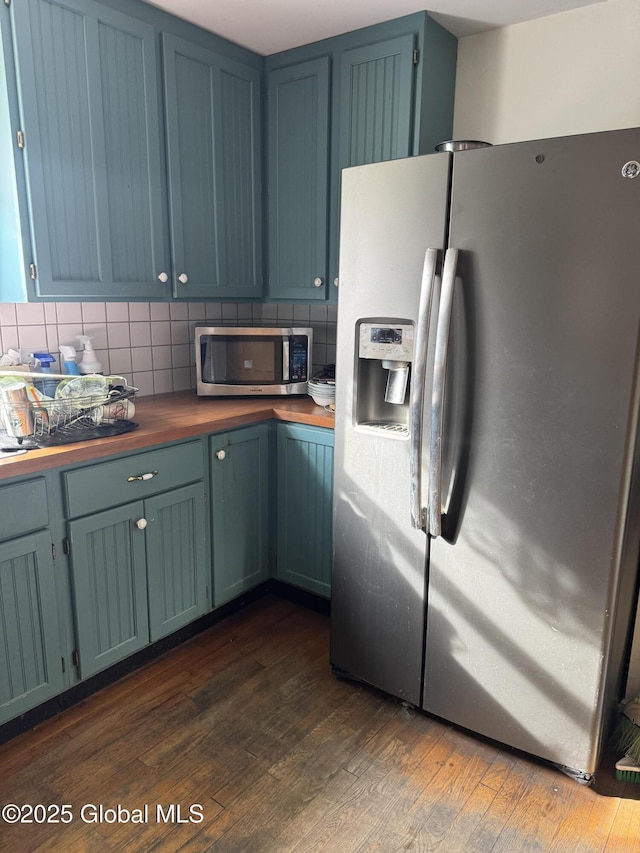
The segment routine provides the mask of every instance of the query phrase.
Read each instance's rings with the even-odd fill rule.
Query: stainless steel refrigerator
[[[634,129],[442,153],[353,168],[343,171],[337,348],[331,658],[334,671],[363,681],[458,725],[557,764],[583,782],[592,778],[615,701],[622,695],[629,633],[636,610],[640,532],[639,361],[640,291],[640,130]]]

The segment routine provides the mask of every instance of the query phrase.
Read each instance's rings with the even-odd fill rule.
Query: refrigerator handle
[[[451,317],[458,256],[458,249],[448,248],[445,255],[436,336],[435,348],[431,414],[431,431],[429,473],[429,518],[428,531],[433,538],[441,535],[442,494],[442,438],[444,407],[444,397]]]
[[[426,529],[426,518],[421,504],[422,428],[428,340],[438,254],[438,250],[434,248],[427,248],[425,255],[421,284],[418,318],[414,346],[409,406],[410,410],[410,499],[411,521],[413,529]]]

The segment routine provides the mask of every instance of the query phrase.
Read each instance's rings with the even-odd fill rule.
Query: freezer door
[[[460,725],[549,760],[588,773],[595,770],[605,690],[612,685],[622,645],[613,646],[612,623],[625,632],[633,597],[633,576],[638,559],[637,546],[623,548],[639,521],[625,520],[632,462],[633,403],[640,314],[640,239],[640,178],[624,177],[624,164],[640,160],[640,132],[634,130],[517,144],[455,154],[449,244],[458,251],[444,417],[442,536],[431,541],[423,708]]]
[[[363,425],[370,411],[382,420],[403,417],[408,424],[408,401],[401,406],[384,401],[384,386],[376,381],[385,373],[381,362],[367,361],[359,366],[360,332],[378,326],[383,338],[386,326],[409,339],[416,325],[427,248],[444,246],[450,161],[449,155],[437,154],[344,170],[342,183],[341,252],[337,343],[334,481],[334,550],[331,615],[331,662],[335,668],[417,705],[421,704],[424,642],[426,534],[412,526],[409,434]],[[413,385],[415,374],[412,362],[408,381]]]

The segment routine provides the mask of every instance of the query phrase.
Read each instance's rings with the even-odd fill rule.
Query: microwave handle
[[[283,367],[283,382],[285,383],[289,381],[290,375],[290,357],[289,353],[290,351],[290,347],[288,338],[283,340],[283,349],[282,353]]]

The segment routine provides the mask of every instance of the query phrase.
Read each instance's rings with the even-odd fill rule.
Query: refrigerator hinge
[[[72,655],[72,661],[73,665],[77,668],[79,667],[79,655],[78,650],[73,650]]]
[[[71,547],[70,541],[66,536],[63,540],[63,552],[66,556],[70,555]]]
[[[25,148],[25,140],[24,133],[21,129],[16,132],[17,142],[17,147],[21,150]]]
[[[420,52],[418,48],[413,49],[413,65],[416,66],[419,64],[420,54]]]
[[[56,560],[56,556],[57,556],[55,543],[52,542],[51,545],[52,557],[54,561]]]
[[[37,272],[35,262],[34,264],[33,262],[29,264],[29,270],[30,278],[35,281],[37,277]]]

